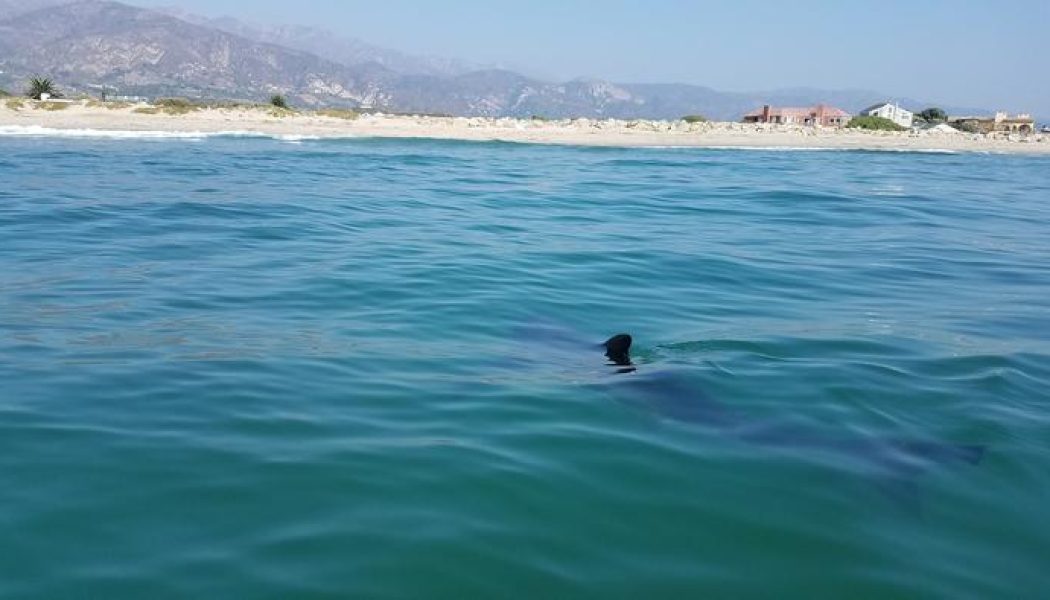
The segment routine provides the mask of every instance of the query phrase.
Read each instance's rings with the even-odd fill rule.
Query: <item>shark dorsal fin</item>
[[[630,348],[633,340],[629,334],[622,333],[614,336],[605,341],[603,345],[606,351],[605,356],[616,365],[625,366],[631,365],[630,352]]]

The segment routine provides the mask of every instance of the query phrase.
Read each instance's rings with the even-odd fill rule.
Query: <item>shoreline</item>
[[[103,104],[89,101],[39,102],[17,99],[0,99],[0,138],[11,136],[50,136],[116,138],[196,138],[221,135],[266,136],[287,140],[358,138],[410,138],[610,147],[634,147],[796,150],[867,150],[933,152],[983,152],[1009,154],[1050,154],[1050,135],[1037,133],[1026,136],[988,135],[962,133],[888,132],[845,129],[722,122],[687,123],[683,121],[595,119],[551,120],[478,117],[460,117],[357,114],[348,111],[310,112],[283,111],[264,107],[193,108],[168,112],[148,104]]]

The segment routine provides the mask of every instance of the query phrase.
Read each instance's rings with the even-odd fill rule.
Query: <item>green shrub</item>
[[[0,90],[0,97],[10,97],[11,95],[10,93],[5,90],[1,89]]]
[[[943,122],[947,120],[947,115],[944,110],[934,107],[923,110],[915,116],[929,123],[939,122]]]
[[[550,118],[542,115],[533,115],[529,118],[534,121],[538,121],[545,122],[550,121]]]
[[[681,118],[681,120],[687,123],[691,124],[700,123],[705,123],[709,121],[705,116],[701,115],[686,115]]]
[[[275,94],[270,99],[270,104],[275,107],[281,109],[288,109],[289,107],[286,100],[284,96],[279,94]]]
[[[42,95],[47,94],[54,98],[61,98],[61,93],[50,78],[38,77],[34,77],[29,80],[26,92],[26,96],[31,99],[40,100]]]
[[[848,128],[852,128],[869,130],[888,131],[902,131],[905,129],[889,119],[876,116],[856,116],[851,119],[847,125]]]

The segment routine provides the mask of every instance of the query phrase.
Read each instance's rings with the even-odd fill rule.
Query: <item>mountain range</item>
[[[676,118],[689,114],[702,114],[712,119],[736,120],[745,112],[766,103],[780,105],[808,105],[825,102],[853,112],[889,97],[866,90],[822,90],[805,88],[749,93],[728,93],[697,85],[616,83],[592,78],[553,83],[506,69],[454,60],[405,54],[315,28],[294,26],[266,28],[249,26],[233,18],[209,19],[171,9],[151,10],[107,0],[0,0],[0,87],[17,90],[30,75],[48,76],[69,93],[107,91],[110,95],[159,96],[261,100],[280,93],[294,105],[363,107],[387,111],[483,116],[607,117],[624,118]],[[896,100],[908,108],[922,108],[929,104],[905,98]],[[951,112],[988,112],[973,108],[945,106]]]
[[[358,39],[346,37],[320,28],[291,24],[266,27],[250,25],[232,17],[208,18],[177,8],[167,7],[160,10],[164,13],[194,24],[221,30],[253,41],[277,45],[309,53],[346,65],[375,63],[401,74],[447,76],[458,75],[473,71],[495,68],[495,65],[483,65],[460,60],[437,57],[413,55],[377,46]]]

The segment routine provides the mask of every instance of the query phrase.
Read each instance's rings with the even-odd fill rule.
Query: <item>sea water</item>
[[[0,598],[685,598],[1046,598],[1050,590],[1050,157],[975,154],[681,149],[609,149],[414,140],[301,140],[189,135],[176,139],[73,138],[0,135]],[[682,403],[711,399],[748,422],[780,422],[841,439],[919,439],[985,447],[983,461],[922,470],[910,482],[906,503],[853,462],[817,450],[753,444],[616,393],[621,382],[662,372],[688,378]],[[634,335],[637,372],[619,375],[605,366],[597,343],[620,331]],[[536,331],[581,339],[577,355]]]

